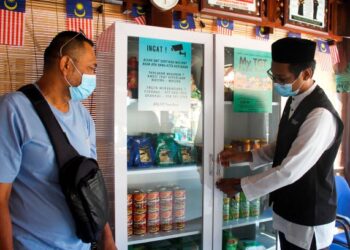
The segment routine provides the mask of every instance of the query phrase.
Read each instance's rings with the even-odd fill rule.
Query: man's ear
[[[71,68],[70,60],[68,56],[64,55],[66,56],[62,56],[59,60],[59,68],[61,72],[62,72],[64,76],[68,76],[67,75]]]
[[[312,78],[313,74],[313,70],[310,68],[308,68],[304,70],[302,74],[303,80],[306,81]]]

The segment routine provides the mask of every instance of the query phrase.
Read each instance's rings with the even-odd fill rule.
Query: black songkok
[[[274,62],[291,64],[296,63],[301,63],[313,61],[314,59],[316,43],[310,40],[298,38],[287,37],[276,41],[272,45],[272,59]]]

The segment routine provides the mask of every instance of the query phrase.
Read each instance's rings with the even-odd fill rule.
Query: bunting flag
[[[334,65],[340,63],[340,58],[338,48],[336,44],[332,45],[330,45],[329,48],[331,57],[332,65]]]
[[[24,28],[25,8],[25,4],[26,4],[25,0],[1,0],[0,3],[0,44],[9,45],[19,46],[23,46],[24,42]]]
[[[300,33],[288,32],[288,37],[299,38],[301,38],[301,34]]]
[[[321,70],[323,71],[334,72],[331,58],[329,45],[328,44],[326,41],[318,40],[317,41],[317,47],[316,54],[315,56],[317,61],[317,65],[319,65]]]
[[[187,15],[186,19],[182,19],[182,21],[179,16],[179,13],[175,12],[174,11],[173,18],[174,28],[177,29],[192,31],[195,31],[196,28],[194,19],[193,14],[187,14]]]
[[[216,22],[217,26],[217,32],[221,34],[228,35],[232,35],[234,27],[234,25],[233,21],[229,20],[219,19],[218,18]]]
[[[142,25],[146,25],[146,20],[145,13],[146,15],[145,7],[134,4],[132,7],[132,11],[131,13],[134,20],[137,24]]]
[[[260,26],[256,26],[255,32],[256,38],[257,39],[261,40],[265,40],[265,41],[269,40],[269,33],[266,33],[265,35],[265,28]]]
[[[92,4],[91,0],[67,0],[66,5],[67,17],[66,21],[67,27],[68,30],[75,31],[79,32],[81,30],[85,33],[86,37],[92,40],[93,36],[92,23],[93,18],[92,11]]]

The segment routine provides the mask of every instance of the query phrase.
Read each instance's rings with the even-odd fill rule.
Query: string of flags
[[[186,19],[181,19],[180,17],[180,13],[176,12],[174,12],[173,15],[173,24],[175,29],[185,30],[190,31],[195,31],[196,27],[194,19],[193,14],[187,14],[187,15]]]
[[[75,31],[79,32],[81,30],[83,31],[87,38],[91,39],[92,41],[93,37],[93,31],[92,27],[93,25],[92,4],[91,0],[67,0],[66,3],[66,9],[67,15],[66,20],[67,30]]]
[[[217,33],[227,35],[232,35],[234,28],[234,22],[230,20],[221,19],[217,19],[216,21]]]
[[[2,0],[0,3],[0,44],[6,45],[19,46],[23,46],[24,42],[24,27],[26,0]]]

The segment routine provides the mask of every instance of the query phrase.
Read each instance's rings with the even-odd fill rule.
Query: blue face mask
[[[79,86],[75,87],[70,84],[70,83],[65,76],[65,79],[67,83],[68,83],[70,87],[69,87],[71,99],[74,101],[80,101],[88,98],[96,88],[96,75],[84,74],[81,73],[77,68],[72,60],[71,61],[72,63],[75,68],[81,76],[82,78],[81,83]]]
[[[291,83],[281,84],[283,83],[274,83],[274,88],[276,92],[280,95],[284,97],[294,96],[298,94],[303,84],[296,90],[294,92],[292,89],[293,84],[294,84],[297,79]]]

